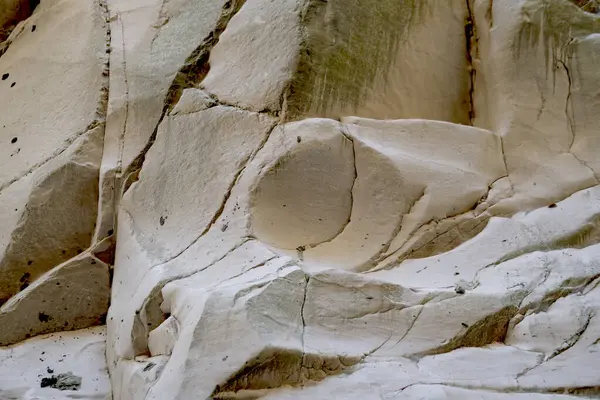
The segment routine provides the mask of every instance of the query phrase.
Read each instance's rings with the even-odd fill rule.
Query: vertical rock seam
[[[471,0],[465,0],[468,14],[465,21],[465,36],[466,54],[468,66],[469,80],[469,92],[468,96],[469,108],[469,117],[470,123],[472,126],[475,117],[474,102],[474,92],[475,86],[476,70],[473,66],[474,55],[477,56],[477,32],[474,17],[472,11]]]

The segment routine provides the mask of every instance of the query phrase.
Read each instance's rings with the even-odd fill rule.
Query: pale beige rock
[[[105,312],[111,276],[111,307],[107,316],[106,360],[115,400],[239,398],[296,399],[572,399],[598,396],[600,209],[598,114],[600,17],[592,13],[595,3],[573,5],[571,0],[380,0],[112,1],[99,3],[44,0],[32,17],[19,23],[1,49],[0,74],[10,66],[0,88],[13,96],[1,96],[0,143],[0,298],[9,299],[0,309],[0,344],[17,341],[30,334],[91,324]],[[104,367],[103,351],[79,369],[102,382],[95,394],[89,385],[79,393],[54,393],[38,385],[43,372],[31,366],[43,346],[54,353],[55,345],[46,340],[30,354],[28,341],[0,350],[0,398],[104,398],[108,390],[104,375],[91,373],[87,365]],[[65,359],[83,354],[78,345],[62,345]],[[13,352],[20,363],[7,362]]]
[[[13,297],[0,308],[0,346],[12,344],[30,337],[49,332],[75,330],[103,323],[108,308],[110,296],[109,266],[89,254],[82,254],[54,268],[40,277],[32,284]]]
[[[496,131],[503,139],[503,147],[509,176],[515,195],[498,205],[498,213],[513,210],[527,210],[560,200],[576,191],[598,184],[598,167],[595,152],[597,145],[597,116],[599,104],[592,94],[596,92],[598,70],[594,67],[598,52],[598,41],[596,33],[600,31],[600,17],[584,11],[564,0],[527,0],[513,7],[508,2],[475,1],[474,16],[479,35],[477,59],[473,61],[476,72],[475,89],[475,124]]]
[[[432,220],[439,220],[457,215],[469,210],[487,193],[489,185],[505,174],[499,139],[489,132],[447,123],[418,120],[394,121],[382,121],[346,118],[344,128],[353,140],[357,175],[352,191],[352,213],[343,231],[334,239],[307,250],[304,254],[305,263],[316,263],[328,266],[356,270],[364,270],[373,265],[388,251],[393,252],[405,242],[418,228]]]
[[[380,119],[425,118],[464,123],[469,122],[469,84],[466,58],[464,54],[465,38],[464,21],[467,15],[466,2],[457,0],[416,2],[411,0],[393,1],[335,1],[289,0],[274,2],[267,0],[249,0],[232,19],[211,54],[210,60],[211,68],[201,86],[222,101],[257,111],[268,110],[280,112],[293,119],[309,116],[340,118],[346,114]]]
[[[167,117],[160,126],[156,141],[150,150],[139,181],[134,184],[122,200],[122,208],[131,215],[135,229],[140,233],[136,238],[148,254],[155,257],[158,262],[163,262],[178,255],[193,243],[199,233],[209,230],[222,211],[223,203],[228,199],[230,189],[234,184],[244,166],[267,137],[274,124],[274,120],[268,116],[223,106],[219,106],[197,113]]]
[[[18,179],[65,151],[76,138],[89,130],[100,118],[99,112],[105,98],[102,91],[105,83],[102,74],[105,62],[105,46],[106,32],[100,7],[93,3],[68,0],[43,1],[36,11],[32,23],[42,19],[33,33],[29,28],[14,39],[8,51],[0,57],[0,75],[8,74],[7,78],[0,81],[0,110],[11,110],[0,115],[0,190],[3,190]]]
[[[200,5],[191,0],[166,1],[154,0],[141,0],[133,2],[121,0],[107,0],[110,11],[111,53],[110,83],[111,93],[108,104],[106,132],[101,177],[102,196],[99,201],[99,214],[95,239],[100,240],[114,232],[116,223],[115,210],[123,193],[123,187],[131,184],[133,178],[129,175],[138,172],[148,145],[153,141],[159,124],[167,110],[177,99],[181,86],[190,87],[186,73],[199,62],[201,69],[211,47],[210,41],[220,23],[220,17],[229,12],[226,0],[211,0]]]
[[[102,125],[80,136],[65,152],[49,161],[41,167],[0,192],[0,201],[5,204],[0,214],[4,223],[0,241],[2,252],[0,260],[0,299],[6,300],[50,269],[80,253],[90,245],[95,223],[98,194],[97,190],[99,166],[102,149]]]
[[[261,178],[251,193],[251,220],[253,233],[260,240],[281,249],[293,250],[300,247],[304,248],[334,239],[345,227],[350,217],[353,199],[352,191],[356,176],[353,144],[351,140],[343,135],[340,124],[334,121],[333,120],[306,120],[302,122],[283,125],[274,132],[274,139],[282,141],[287,149],[264,166]]]
[[[169,115],[188,114],[198,112],[217,105],[216,101],[202,90],[193,88],[183,89],[181,97]]]

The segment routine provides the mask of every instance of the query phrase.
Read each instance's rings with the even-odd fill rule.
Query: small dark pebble
[[[152,362],[149,363],[149,364],[144,367],[143,371],[146,372],[152,369],[156,364]]]
[[[548,208],[555,208],[558,206],[554,203],[553,203],[549,205],[548,204]]]
[[[57,376],[52,376],[48,378],[42,378],[40,386],[43,388],[44,387],[51,387],[56,384],[58,380],[56,377]]]
[[[16,82],[13,82],[10,87],[12,88],[13,87],[16,85]]]
[[[9,75],[9,73],[4,73],[2,76],[2,80],[4,80],[8,79]]]
[[[464,323],[461,323],[462,326],[466,328],[468,327],[468,324],[467,324],[463,322]]]
[[[52,317],[42,312],[41,312],[39,313],[38,314],[38,318],[40,322],[48,322]]]
[[[16,137],[15,137],[11,139],[11,143],[13,144],[17,142],[18,138]]]

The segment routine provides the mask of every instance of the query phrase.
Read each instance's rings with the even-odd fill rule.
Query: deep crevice
[[[469,74],[468,112],[470,124],[472,126],[475,118],[474,99],[474,95],[476,74],[476,70],[473,65],[474,54],[477,55],[477,34],[474,17],[472,11],[470,0],[466,0],[467,15],[464,26],[465,39],[466,43],[466,50],[467,66]]]
[[[128,190],[132,183],[138,179],[141,168],[144,162],[147,153],[156,140],[158,129],[164,118],[171,110],[178,101],[184,89],[196,87],[204,80],[210,69],[209,58],[211,50],[218,42],[221,34],[223,33],[231,19],[241,8],[246,0],[228,0],[224,5],[222,11],[215,28],[187,58],[184,64],[176,74],[169,88],[165,97],[162,112],[156,125],[145,146],[140,153],[125,170],[122,175],[129,178],[123,182],[122,191],[122,195]]]
[[[278,388],[287,386],[299,387],[308,382],[318,382],[329,376],[340,374],[360,362],[360,358],[322,355],[313,353],[306,355],[302,352],[285,348],[267,347],[254,357],[248,360],[238,371],[234,373],[222,383],[217,385],[209,398],[214,399],[233,399],[238,398],[237,391],[258,391]]]
[[[473,324],[462,334],[456,335],[447,343],[436,348],[423,352],[414,354],[413,357],[420,357],[448,353],[459,348],[466,347],[482,347],[495,342],[503,342],[507,333],[510,320],[518,313],[518,307],[512,305],[503,308],[495,313],[489,315]]]
[[[14,6],[13,12],[0,27],[0,42],[6,41],[17,24],[27,19],[32,15],[39,4],[41,0],[22,0]],[[6,47],[0,50],[0,56],[6,51],[10,43],[6,43]],[[9,7],[6,3],[2,7]],[[11,12],[7,12],[8,15]]]

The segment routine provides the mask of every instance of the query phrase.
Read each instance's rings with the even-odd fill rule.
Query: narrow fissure
[[[470,0],[466,0],[467,16],[465,22],[464,28],[466,48],[467,66],[469,74],[468,111],[470,124],[472,126],[475,118],[474,101],[474,90],[475,86],[476,70],[473,65],[473,53],[477,54],[477,39],[475,23],[470,2]]]
[[[221,15],[216,24],[216,27],[188,57],[183,65],[175,76],[165,97],[163,109],[156,125],[146,145],[140,153],[121,175],[127,177],[123,184],[122,195],[127,191],[132,183],[138,179],[139,171],[144,163],[146,154],[152,146],[156,139],[158,129],[164,118],[178,101],[184,89],[188,88],[195,87],[203,81],[210,69],[209,58],[211,50],[218,43],[220,36],[226,28],[229,22],[233,17],[241,8],[246,0],[228,0],[224,5]]]

